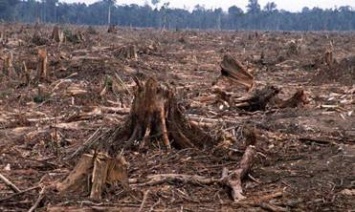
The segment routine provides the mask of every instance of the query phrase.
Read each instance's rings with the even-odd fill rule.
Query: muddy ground
[[[233,211],[353,211],[355,207],[355,39],[354,33],[318,32],[242,32],[192,31],[168,31],[152,29],[134,29],[120,28],[114,33],[108,33],[104,27],[62,26],[66,34],[80,34],[77,39],[72,39],[60,44],[50,39],[53,26],[6,24],[2,26],[1,56],[0,65],[2,71],[8,54],[12,57],[14,75],[0,74],[0,173],[25,192],[16,194],[0,180],[0,211],[28,211],[35,203],[43,187],[43,197],[35,211]],[[187,117],[204,123],[209,120],[209,125],[200,127],[212,134],[228,130],[242,145],[243,139],[239,132],[246,125],[255,127],[258,133],[256,147],[258,151],[257,162],[243,183],[245,200],[236,203],[232,201],[228,189],[218,184],[206,185],[196,185],[174,182],[150,186],[131,184],[131,192],[119,187],[106,188],[101,201],[93,201],[88,198],[89,191],[82,191],[58,193],[51,186],[64,179],[73,168],[76,160],[65,160],[99,128],[105,129],[120,126],[129,111],[134,84],[131,75],[138,75],[142,78],[152,76],[175,89],[179,100]],[[144,150],[125,152],[124,156],[129,163],[129,179],[142,179],[151,174],[188,174],[219,178],[224,167],[232,170],[236,168],[244,150],[238,143],[230,148],[230,154],[222,154],[211,149],[164,149],[157,140]],[[228,52],[247,66],[256,79],[256,88],[271,84],[281,89],[280,98],[287,98],[298,89],[304,89],[310,102],[302,107],[280,109],[270,104],[265,111],[246,112],[219,102],[200,102],[201,97],[210,96],[217,87],[231,94],[242,96],[247,93],[244,88],[222,80],[212,87],[212,82],[219,76],[221,59]],[[38,83],[34,82],[37,59],[37,49],[46,47],[48,54],[49,79]],[[128,58],[119,54],[120,48],[134,45],[138,57]],[[327,49],[332,51],[334,60],[331,66],[325,64],[324,54]],[[31,82],[27,84],[23,74],[23,60],[31,74]],[[103,92],[104,86],[111,83],[116,82],[112,89]]]

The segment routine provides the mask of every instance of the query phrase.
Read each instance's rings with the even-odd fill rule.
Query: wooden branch
[[[8,200],[13,198],[13,197],[21,195],[29,191],[34,190],[40,188],[39,186],[35,186],[30,188],[20,191],[22,192],[14,193],[5,197],[1,199],[0,198],[0,203]]]
[[[284,194],[283,193],[282,191],[276,191],[276,192],[269,194],[263,196],[257,197],[254,196],[247,199],[245,199],[239,202],[239,203],[249,205],[257,206],[264,202],[266,202],[270,201],[270,200],[275,198],[280,197]]]
[[[178,181],[185,183],[197,184],[201,185],[202,184],[211,184],[220,182],[220,179],[209,178],[197,175],[176,174],[175,174],[160,174],[156,175],[151,175],[147,176],[148,181],[144,183],[136,184],[139,186],[145,186],[149,185],[150,186],[169,182]],[[129,180],[132,181],[139,181],[137,180]]]
[[[253,166],[256,153],[256,150],[254,146],[250,145],[249,145],[246,150],[244,154],[240,163],[239,168],[232,172],[232,174],[226,176],[224,173],[224,177],[222,174],[222,178],[223,183],[232,189],[232,196],[234,201],[236,202],[246,198],[241,194],[243,193],[242,186],[242,179],[244,178],[251,168]]]
[[[144,206],[146,201],[148,197],[148,195],[150,191],[149,189],[145,192],[144,193],[144,194],[142,202],[138,211],[139,212],[143,211]]]
[[[250,170],[254,163],[255,156],[256,152],[255,146],[249,145],[246,150],[240,163],[239,168],[234,171],[228,176],[228,169],[223,169],[222,177],[221,179],[209,178],[197,175],[173,174],[165,174],[153,175],[147,176],[148,181],[143,183],[137,184],[139,186],[150,186],[159,184],[169,182],[179,181],[183,183],[188,183],[201,185],[202,184],[206,185],[207,184],[219,183],[227,186],[232,189],[232,196],[234,201],[237,202],[246,198],[241,194],[243,193],[242,186],[242,180],[247,174]],[[130,182],[137,182],[138,180],[131,179]]]
[[[20,193],[21,191],[18,187],[9,180],[4,176],[1,174],[0,175],[0,179],[12,190],[16,193]]]
[[[41,191],[40,190],[39,195],[36,201],[32,207],[28,210],[28,212],[32,212],[35,211],[38,206],[44,197],[45,189],[45,187],[43,187]]]

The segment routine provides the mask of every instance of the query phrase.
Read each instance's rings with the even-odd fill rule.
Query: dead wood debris
[[[226,169],[223,171],[222,180],[228,186],[232,189],[232,197],[235,202],[246,198],[242,195],[243,193],[242,184],[242,180],[246,175],[254,164],[256,155],[256,151],[255,147],[250,145],[251,146],[248,146],[242,158],[238,169],[234,170],[231,174],[228,174],[228,170]]]
[[[285,100],[283,100],[277,96],[273,97],[270,101],[270,105],[271,107],[284,108],[294,108],[302,106],[308,104],[309,102],[308,96],[306,94],[303,89],[298,89],[291,97]]]
[[[238,98],[234,100],[234,106],[240,109],[247,110],[245,111],[250,111],[265,110],[267,105],[271,99],[279,93],[280,89],[279,89],[274,86],[267,86],[261,89],[256,89],[251,93],[243,97]]]
[[[187,120],[179,109],[173,92],[170,88],[159,85],[155,79],[149,78],[144,84],[135,78],[137,86],[135,92],[135,97],[128,117],[126,123],[121,127],[107,131],[100,135],[97,130],[86,143],[71,156],[82,154],[80,159],[75,168],[63,182],[57,184],[57,189],[62,192],[73,189],[78,189],[75,187],[86,184],[82,181],[92,174],[92,184],[90,197],[94,199],[100,199],[104,187],[106,183],[114,183],[118,181],[127,189],[129,190],[126,163],[123,156],[118,156],[122,159],[113,159],[115,154],[121,149],[133,148],[138,140],[140,147],[147,145],[152,141],[151,138],[159,136],[168,150],[172,145],[177,148],[204,148],[207,146],[214,146],[219,143],[219,139],[213,138],[203,132],[195,125],[189,124]],[[242,192],[241,181],[252,167],[256,151],[253,146],[248,146],[238,169],[234,171],[230,175],[224,171],[221,180],[211,179],[199,176],[179,175],[174,174],[156,175],[148,177],[148,182],[141,185],[152,185],[172,180],[179,180],[184,182],[203,183],[208,183],[219,182],[229,186],[232,190],[233,199],[238,202],[242,197]],[[96,152],[88,154],[81,152],[86,152],[89,150]],[[254,144],[256,142],[254,137],[250,144]],[[114,165],[113,172],[108,171]],[[169,142],[174,139],[174,144]]]
[[[222,177],[219,179],[211,178],[197,175],[175,174],[168,174],[150,175],[146,177],[146,181],[142,183],[138,183],[137,186],[150,186],[165,183],[173,182],[178,181],[184,183],[189,183],[199,185],[207,185],[217,183],[224,185],[230,188],[232,197],[235,202],[238,202],[244,199],[242,185],[242,181],[252,167],[255,161],[256,154],[256,150],[254,146],[249,145],[246,150],[237,169],[233,171],[230,175],[225,167],[222,172]],[[136,183],[142,180],[139,179],[130,179],[130,183]]]
[[[119,48],[119,49],[114,52],[113,51],[113,55],[117,58],[124,59],[136,59],[137,57],[137,53],[136,46],[134,45],[127,45],[129,46],[124,46]]]
[[[43,199],[45,196],[45,191],[46,187],[43,187],[39,193],[39,195],[37,199],[33,205],[28,211],[28,212],[32,212],[36,210],[40,203]]]
[[[37,80],[39,81],[43,80],[47,81],[49,80],[48,65],[48,54],[46,49],[44,48],[45,49],[40,48],[39,50],[38,48],[38,61],[37,76]]]
[[[9,180],[4,176],[1,174],[0,175],[0,179],[12,190],[17,193],[20,193],[21,191],[18,187]]]
[[[64,43],[66,39],[66,38],[63,31],[57,26],[56,25],[53,29],[52,33],[51,38],[52,39],[59,43]]]
[[[116,25],[110,25],[107,31],[109,33],[113,33],[113,34],[117,33],[118,29],[117,30]]]
[[[3,202],[7,201],[17,196],[25,194],[25,193],[33,190],[41,188],[38,186],[33,186],[35,187],[31,187],[27,189],[20,191],[20,192],[9,195],[1,199],[0,198],[0,203]]]
[[[246,67],[245,67],[237,60],[232,56],[228,54],[224,55],[224,56],[220,66],[221,66],[221,74],[216,80],[216,81],[212,83],[215,84],[219,81],[218,80],[224,77],[235,83],[240,84],[244,86],[249,90],[254,86],[254,77],[248,72]]]
[[[102,190],[106,183],[113,184],[119,182],[123,188],[128,189],[127,164],[123,156],[119,155],[115,158],[110,157],[106,154],[100,153],[83,154],[79,161],[74,169],[64,181],[57,184],[56,187],[58,191],[63,192],[69,190],[75,190],[90,183],[91,187],[90,198],[97,200],[101,198]],[[90,178],[89,177],[93,180],[90,182],[85,181]]]

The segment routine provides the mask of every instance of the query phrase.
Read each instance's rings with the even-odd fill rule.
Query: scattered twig
[[[285,208],[271,204],[272,203],[261,203],[259,206],[264,209],[268,211],[277,212],[284,212],[289,211],[287,210],[289,209]]]
[[[335,142],[330,140],[326,138],[316,138],[306,137],[302,137],[298,139],[300,140],[299,141],[306,143],[316,143],[326,145],[336,145],[336,143]]]
[[[144,183],[138,184],[138,186],[145,186],[150,185],[148,186],[155,185],[170,182],[179,181],[184,183],[199,184],[212,184],[220,181],[219,179],[209,178],[197,175],[176,174],[159,174],[157,175],[151,175],[147,176],[148,181]]]
[[[39,186],[36,186],[23,190],[20,192],[12,194],[4,198],[0,199],[0,202],[3,202],[8,200],[16,196],[22,195],[23,194],[29,191],[34,190],[40,188]]]
[[[18,187],[9,180],[4,176],[0,173],[0,179],[12,190],[17,193],[20,193],[21,191]]]
[[[39,193],[39,195],[36,201],[32,207],[28,210],[28,212],[32,212],[35,211],[35,210],[38,206],[44,197],[45,190],[45,186],[44,186]]]
[[[145,202],[147,201],[148,195],[150,191],[149,188],[144,194],[142,202],[138,211],[139,212],[141,212],[143,210]]]

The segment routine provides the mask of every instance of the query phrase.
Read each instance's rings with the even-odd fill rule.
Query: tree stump
[[[38,50],[38,56],[37,73],[37,80],[39,81],[43,80],[47,81],[49,77],[48,68],[48,54],[46,49],[45,48],[41,48],[39,49]]]
[[[158,141],[162,141],[163,146],[167,149],[173,148],[204,148],[214,146],[219,142],[219,139],[215,138],[204,132],[197,126],[189,122],[182,113],[182,109],[179,105],[174,92],[169,86],[159,84],[155,79],[149,78],[144,84],[136,78],[134,78],[137,85],[135,89],[131,110],[123,126],[116,127],[100,134],[98,131],[87,140],[87,142],[72,155],[71,158],[81,155],[78,163],[74,169],[64,181],[56,185],[58,191],[76,190],[78,185],[86,186],[85,179],[91,178],[90,198],[99,199],[106,183],[113,184],[119,182],[124,188],[128,189],[127,167],[124,158],[120,153],[123,149],[140,148],[149,145],[149,142]]]
[[[254,77],[248,72],[246,67],[240,62],[234,58],[230,55],[226,54],[224,56],[220,66],[221,66],[221,74],[213,84],[216,84],[220,78],[224,77],[235,83],[240,84],[244,86],[249,90],[254,86]]]
[[[64,43],[65,41],[65,36],[63,31],[57,26],[56,25],[53,29],[51,36],[51,40],[52,39],[57,42],[60,43]]]

